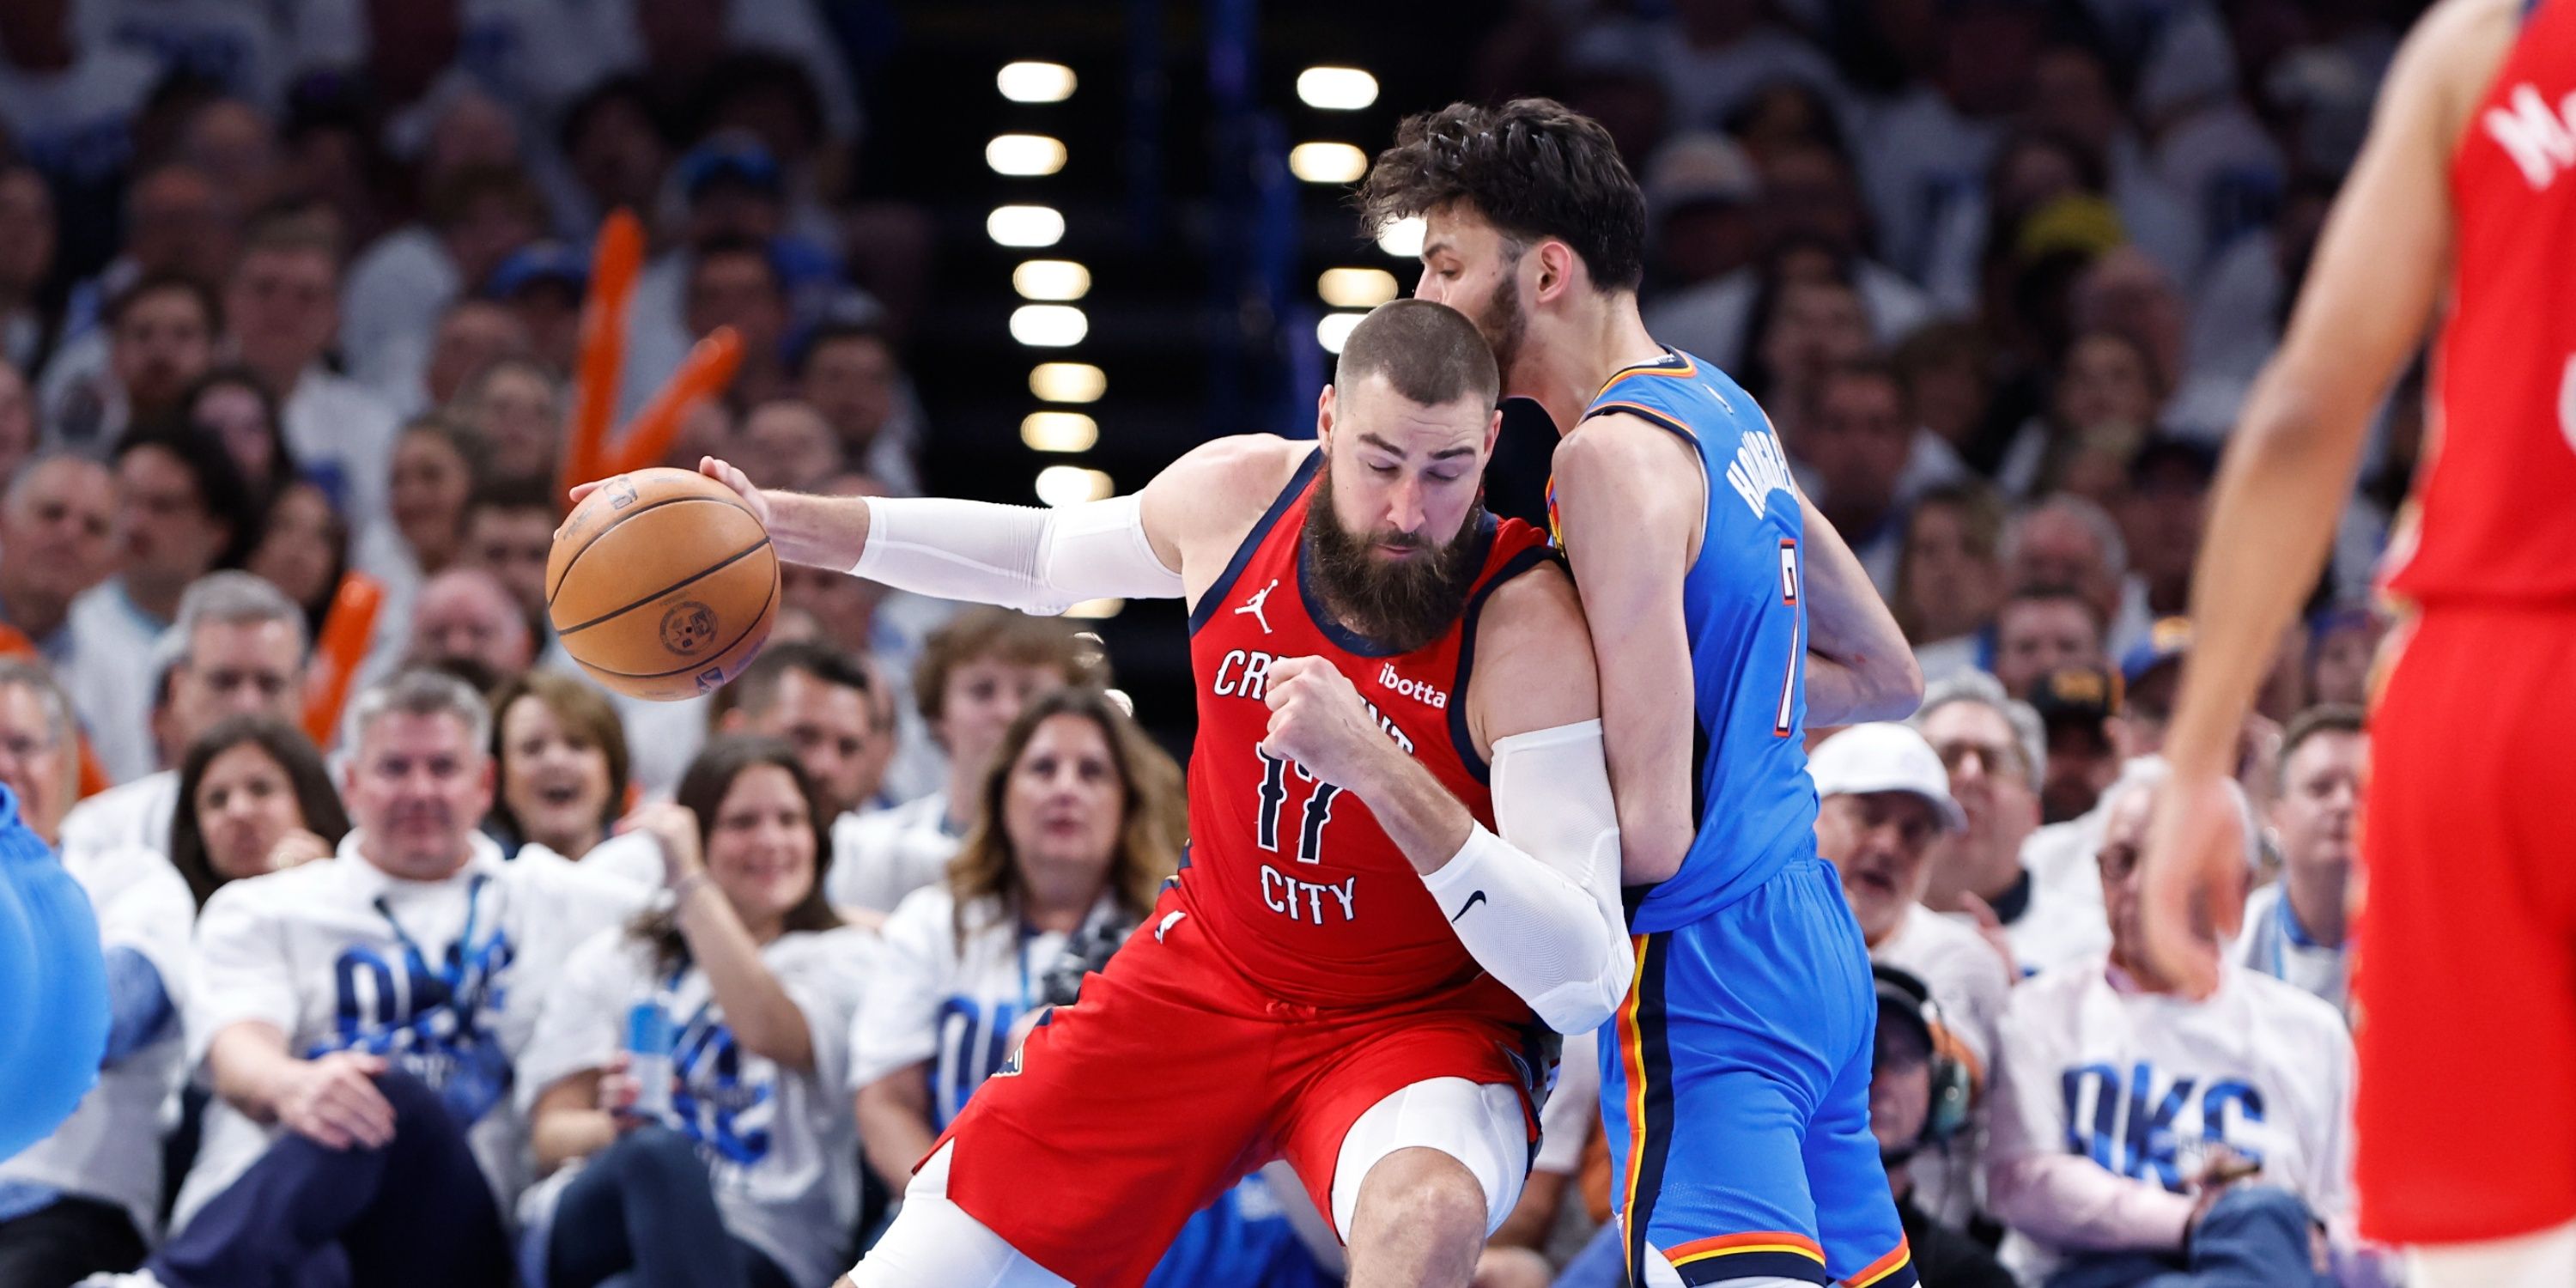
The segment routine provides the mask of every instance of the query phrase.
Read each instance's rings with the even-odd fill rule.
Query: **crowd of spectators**
[[[609,210],[636,211],[648,236],[612,402],[621,423],[720,325],[745,342],[739,376],[683,425],[672,459],[728,454],[761,485],[848,495],[916,493],[925,416],[900,359],[923,288],[925,220],[850,196],[860,98],[828,6],[810,1],[9,0],[0,22],[0,783],[92,897],[108,949],[115,1021],[99,1087],[55,1136],[0,1168],[0,1283],[51,1288],[150,1262],[167,1283],[827,1284],[902,1192],[909,1168],[1045,1004],[1063,1001],[1181,860],[1180,771],[1115,701],[1102,648],[1065,624],[927,600],[833,573],[789,568],[774,641],[753,671],[706,699],[645,704],[584,681],[545,621],[545,574],[596,230]],[[2383,412],[2332,559],[2241,737],[2252,895],[2221,994],[2198,1006],[2160,995],[2136,958],[2134,857],[2191,624],[2183,617],[2218,450],[2279,329],[2411,5],[2353,0],[1520,0],[1473,50],[1476,94],[1551,94],[1607,124],[1647,194],[1653,242],[1643,306],[1655,337],[1724,367],[1762,399],[1806,489],[1866,562],[1933,683],[1910,724],[1815,732],[1820,850],[1837,865],[1881,973],[1877,1126],[1925,1283],[2111,1288],[2230,1262],[2368,1285],[2390,1268],[2352,1237],[2344,944],[2371,660],[2385,626],[2366,593],[2423,429],[2411,381]],[[1588,1040],[1569,1041],[1535,1174],[1478,1271],[1482,1288],[1619,1281]],[[1338,1254],[1295,1185],[1258,1173],[1193,1223],[1157,1283],[1331,1283]],[[639,1005],[667,1027],[672,1076],[627,1057]]]

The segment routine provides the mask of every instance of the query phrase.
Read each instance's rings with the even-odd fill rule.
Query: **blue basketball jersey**
[[[1763,882],[1795,858],[1813,856],[1817,801],[1803,751],[1805,626],[1802,559],[1803,519],[1784,451],[1765,413],[1739,385],[1713,365],[1670,349],[1664,359],[1618,371],[1602,388],[1584,414],[1629,413],[1670,430],[1694,448],[1707,480],[1703,538],[1685,580],[1684,612],[1692,660],[1695,713],[1695,805],[1700,827],[1677,875],[1630,897],[1632,929],[1640,934],[1672,929],[1703,918]]]

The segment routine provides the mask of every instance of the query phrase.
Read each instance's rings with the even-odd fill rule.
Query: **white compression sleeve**
[[[1164,566],[1144,532],[1140,497],[1132,495],[1062,507],[1036,508],[937,498],[868,498],[869,536],[850,574],[923,595],[1001,605],[1039,614],[1058,614],[1075,604],[1095,598],[1175,598],[1184,594],[1181,575]]]
[[[1423,879],[1471,955],[1561,1034],[1588,1031],[1611,1016],[1628,990],[1635,966],[1621,901],[1619,832],[1598,719],[1499,739],[1492,748],[1490,785],[1499,836],[1478,826],[1455,858]]]

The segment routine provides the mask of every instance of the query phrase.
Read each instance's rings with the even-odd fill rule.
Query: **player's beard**
[[[1391,532],[1353,533],[1342,527],[1334,507],[1330,464],[1319,475],[1302,530],[1306,556],[1315,587],[1341,624],[1383,647],[1407,653],[1435,641],[1458,620],[1480,567],[1473,550],[1486,513],[1479,497],[1454,536],[1436,547],[1426,535]],[[1393,558],[1379,551],[1382,546],[1398,546],[1417,552]]]
[[[1492,351],[1504,390],[1507,394],[1513,386],[1513,367],[1525,342],[1527,323],[1520,306],[1515,258],[1482,311],[1473,320]]]

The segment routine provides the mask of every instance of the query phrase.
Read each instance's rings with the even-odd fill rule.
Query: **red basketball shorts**
[[[2371,720],[2372,764],[2361,823],[2364,891],[2354,961],[2355,1034],[2359,1061],[2357,1165],[2362,1232],[2377,1241],[2415,1244],[2478,1241],[2525,1234],[2576,1218],[2576,813],[2576,610],[2446,605],[2426,611],[2403,644]]]
[[[1347,1010],[1297,1005],[1272,998],[1239,972],[1207,939],[1183,889],[1174,885],[1102,972],[1086,979],[1078,1005],[1059,1009],[1029,1036],[1017,1067],[980,1086],[941,1142],[953,1141],[947,1197],[1023,1254],[1079,1288],[1118,1288],[1142,1283],[1187,1219],[1247,1173],[1284,1155],[1322,1211],[1330,1214],[1335,1167],[1345,1135],[1368,1108],[1411,1084],[1441,1077],[1519,1086],[1529,1139],[1537,1138],[1530,1083],[1544,1069],[1523,1009],[1487,977],[1398,1006]]]

